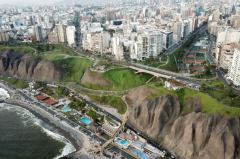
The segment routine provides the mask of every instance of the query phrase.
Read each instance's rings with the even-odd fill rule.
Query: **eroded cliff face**
[[[239,147],[240,149],[240,125],[239,118],[234,118],[228,119],[223,117],[219,115],[209,115],[199,112],[192,112],[187,114],[180,111],[180,104],[177,98],[169,95],[165,95],[167,96],[162,96],[150,101],[134,106],[130,111],[130,117],[128,122],[136,128],[142,133],[148,136],[152,139],[156,141],[161,137],[162,139],[161,145],[167,149],[172,152],[178,157],[184,159],[240,159]]]
[[[26,79],[51,82],[56,82],[60,80],[63,76],[63,74],[59,69],[55,67],[51,61],[41,60],[42,59],[32,58],[30,55],[22,53],[16,53],[11,50],[2,50],[4,51],[0,51],[0,74]]]

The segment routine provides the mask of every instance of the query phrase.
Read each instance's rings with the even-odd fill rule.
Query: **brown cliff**
[[[55,67],[51,61],[44,60],[31,57],[30,55],[23,53],[16,53],[11,50],[3,50],[1,51],[0,52],[0,74],[26,79],[33,80],[44,81],[51,82],[55,82],[60,81],[60,79],[64,76],[62,72],[57,68]]]
[[[199,112],[200,113],[192,112],[187,114],[180,111],[180,104],[177,98],[169,95],[165,95],[146,102],[142,102],[141,104],[133,106],[130,110],[129,124],[134,126],[138,131],[156,141],[161,138],[162,140],[160,144],[178,157],[184,159],[239,159],[240,155],[239,151],[240,145],[240,123],[239,118],[225,118],[219,115],[209,115]]]

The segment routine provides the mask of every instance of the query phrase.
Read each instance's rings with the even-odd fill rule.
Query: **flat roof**
[[[118,129],[118,127],[114,127],[108,123],[106,122],[102,125],[102,129],[103,128],[113,133],[115,133]]]

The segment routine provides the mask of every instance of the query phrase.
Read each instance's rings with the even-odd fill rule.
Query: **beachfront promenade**
[[[24,99],[29,102],[28,103],[17,100],[11,98],[5,101],[5,103],[16,105],[27,109],[32,111],[36,113],[42,117],[49,120],[50,122],[66,132],[71,135],[71,137],[76,141],[75,148],[76,146],[78,152],[71,155],[83,155],[87,156],[91,158],[99,158],[99,157],[103,159],[106,157],[103,156],[98,156],[102,154],[100,154],[96,157],[94,153],[90,150],[92,146],[89,142],[89,138],[92,137],[96,142],[94,141],[94,145],[97,141],[99,143],[103,143],[103,145],[106,141],[106,140],[96,135],[92,132],[76,123],[61,115],[57,110],[53,110],[45,105],[41,103],[32,104],[28,104],[34,101],[35,100],[28,96],[24,93],[19,90],[18,90],[8,83],[6,82],[2,82],[6,88],[7,90],[11,92],[11,94],[15,94],[12,92],[14,92],[18,94]],[[123,150],[120,149],[122,148],[113,147],[114,151],[118,153],[121,153],[123,157],[131,159],[135,158]]]

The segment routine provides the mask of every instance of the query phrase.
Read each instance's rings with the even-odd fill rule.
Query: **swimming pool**
[[[70,111],[70,108],[66,107],[67,108],[62,108],[62,111],[65,112],[66,112]]]
[[[130,143],[128,141],[120,139],[121,138],[119,138],[115,140],[116,143],[123,148],[127,149],[130,145]]]
[[[84,117],[79,120],[87,125],[90,125],[88,124],[92,123],[92,121]]]
[[[134,144],[137,146],[141,148],[142,148],[143,144],[142,142],[138,141]]]
[[[122,140],[118,143],[122,144],[126,144],[128,142],[124,140]]]
[[[140,151],[136,150],[137,149],[132,149],[132,151],[131,152],[139,156],[143,159],[148,159],[150,157]]]

